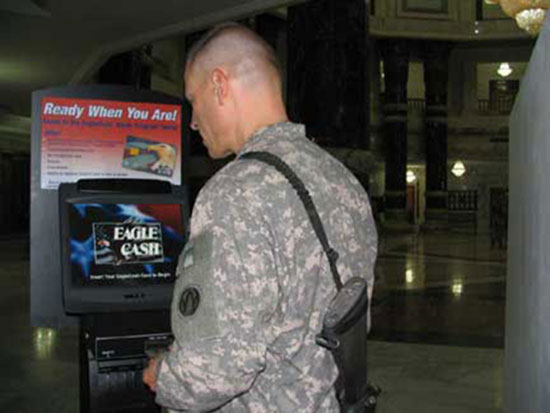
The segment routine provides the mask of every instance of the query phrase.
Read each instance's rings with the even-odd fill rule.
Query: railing
[[[461,191],[448,191],[448,207],[449,211],[477,211],[477,190],[463,190]]]
[[[448,213],[449,223],[452,227],[459,228],[466,226],[471,227],[476,233],[477,229],[477,190],[465,190],[463,191],[448,191]]]
[[[478,112],[483,115],[509,115],[513,109],[514,101],[508,97],[506,98],[491,101],[488,99],[478,99]],[[411,98],[407,100],[408,112],[425,113],[426,105],[425,99],[415,98]],[[380,94],[380,101],[383,106],[384,103],[384,95]]]
[[[479,113],[486,115],[493,115],[497,114],[502,115],[507,115],[511,113],[514,104],[514,100],[509,98],[496,100],[491,101],[487,99],[478,99],[478,109]]]
[[[411,98],[407,99],[407,106],[409,111],[422,112],[426,111],[425,110],[425,99],[417,98]],[[385,101],[385,96],[382,92],[379,96],[381,105],[384,105]]]
[[[414,99],[410,98],[412,99],[408,99],[407,104],[408,102],[408,107],[409,111],[413,111],[424,112],[425,110],[425,100],[416,98]]]

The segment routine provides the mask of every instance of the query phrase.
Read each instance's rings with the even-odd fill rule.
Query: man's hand
[[[155,357],[150,359],[147,367],[143,371],[142,378],[144,383],[154,392],[156,392],[157,386],[157,379],[159,364],[161,361],[160,357]]]

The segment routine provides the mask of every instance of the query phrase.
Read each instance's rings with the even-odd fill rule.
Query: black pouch
[[[367,283],[363,278],[353,277],[346,282],[331,301],[324,316],[322,330],[316,337],[316,343],[330,350],[338,367],[339,375],[336,385],[337,396],[343,413],[375,412],[377,396],[380,392],[378,388],[368,383],[366,367],[367,363],[367,318],[368,302]]]

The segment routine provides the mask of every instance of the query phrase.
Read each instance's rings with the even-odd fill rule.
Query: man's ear
[[[211,74],[211,81],[213,85],[216,98],[216,100],[220,105],[224,104],[228,95],[229,89],[228,77],[226,72],[221,68],[215,68]]]

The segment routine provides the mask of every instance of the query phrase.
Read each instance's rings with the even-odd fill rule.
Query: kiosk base
[[[169,312],[138,312],[115,314],[98,314],[83,316],[80,323],[80,413],[157,413],[162,410],[154,401],[154,395],[142,381],[142,372],[148,361],[147,353],[169,346],[172,340],[169,324]]]

